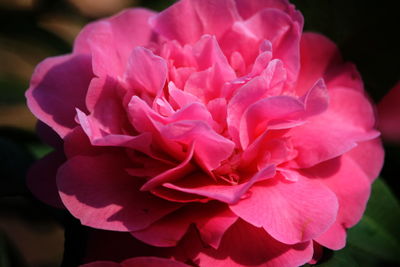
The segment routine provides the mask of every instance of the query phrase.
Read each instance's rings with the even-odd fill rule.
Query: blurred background
[[[32,198],[25,186],[25,175],[28,168],[34,161],[47,153],[50,149],[39,141],[34,132],[36,120],[26,107],[24,94],[35,66],[46,57],[69,53],[74,39],[82,27],[90,21],[113,14],[125,8],[135,6],[143,6],[156,10],[162,10],[175,1],[143,0],[0,0],[0,266],[26,266],[30,267],[61,266],[64,249],[64,237],[65,221],[74,221],[68,215],[45,206]],[[339,46],[345,59],[356,64],[363,77],[366,89],[372,100],[377,103],[400,78],[399,27],[397,1],[386,0],[376,1],[340,0],[297,0],[292,2],[301,10],[305,18],[305,29],[322,33],[336,42]],[[400,212],[398,202],[400,190],[400,146],[393,144],[384,144],[387,152],[385,165],[382,176],[387,185],[375,190],[383,192],[391,198],[390,208],[395,210],[392,217],[383,220],[391,221],[386,232],[395,237],[388,241],[392,246],[368,261],[377,264],[395,265],[398,258],[386,252],[400,253],[400,237],[397,230],[392,231],[390,227],[398,227],[400,220],[394,215]],[[364,255],[366,251],[358,250],[359,255]]]

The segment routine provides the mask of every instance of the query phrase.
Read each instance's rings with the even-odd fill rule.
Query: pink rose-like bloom
[[[65,207],[85,225],[100,229],[130,232],[132,237],[157,249],[161,247],[177,248],[161,256],[204,266],[298,266],[317,258],[323,246],[335,250],[345,247],[346,229],[355,225],[361,218],[369,196],[371,184],[382,168],[383,152],[375,127],[374,111],[365,94],[360,76],[353,65],[342,60],[336,46],[327,38],[315,33],[302,33],[303,19],[300,13],[285,0],[182,0],[159,14],[143,9],[130,9],[110,18],[94,22],[86,26],[77,37],[72,54],[46,59],[37,67],[26,95],[30,109],[41,122],[39,130],[40,135],[57,149],[31,169],[28,182],[33,192],[44,201],[58,207]]]
[[[377,108],[378,112],[378,119],[379,117],[378,124],[379,128],[382,133],[382,139],[395,143],[400,143],[400,104],[399,106],[400,100],[400,82],[398,82],[384,97],[378,104]]]

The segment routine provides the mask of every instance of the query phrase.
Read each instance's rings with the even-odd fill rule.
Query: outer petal
[[[372,107],[366,98],[362,93],[356,91],[343,89],[330,90],[330,104],[328,110],[320,115],[310,119],[308,123],[292,129],[290,133],[293,144],[299,153],[296,161],[302,167],[310,167],[314,165],[341,155],[349,151],[357,145],[357,142],[367,141],[376,138],[380,133],[373,129],[374,123],[374,116]]]
[[[56,182],[56,176],[58,168],[66,161],[64,154],[60,151],[55,151],[50,153],[43,158],[34,164],[30,169],[27,175],[27,184],[29,188],[35,196],[42,201],[52,206],[59,208],[65,208],[60,198],[57,187]]]
[[[376,138],[371,140],[363,142],[358,143],[357,147],[356,147],[347,153],[346,152],[346,156],[352,158],[354,163],[358,165],[366,174],[370,181],[374,181],[378,176],[382,168],[384,161],[384,151],[381,140],[380,138]]]
[[[301,38],[300,48],[301,62],[301,67],[300,72],[297,83],[297,91],[299,95],[303,95],[316,81],[323,77],[327,70],[330,65],[335,64],[341,63],[342,60],[339,51],[334,43],[324,36],[319,34],[313,33],[304,33]]]
[[[300,73],[298,78],[296,91],[301,95],[320,78],[324,79],[329,89],[333,89],[337,87],[344,87],[354,89],[358,91],[363,91],[363,84],[361,78],[354,65],[350,63],[344,63],[337,47],[333,42],[324,36],[316,33],[304,33],[302,36],[300,45],[301,65]]]
[[[83,29],[77,37],[74,44],[74,53],[91,53],[90,45],[88,42],[89,38],[92,34],[96,34],[97,26],[102,22],[106,22],[110,24],[113,35],[113,38],[116,42],[118,54],[121,58],[127,60],[131,51],[134,47],[147,45],[154,36],[154,34],[148,22],[149,18],[155,14],[155,13],[149,10],[138,8],[126,10],[110,18],[103,20],[91,23],[84,27]]]
[[[302,178],[295,182],[285,182],[278,179],[268,180],[253,186],[250,197],[242,200],[235,205],[230,206],[231,210],[241,218],[256,227],[262,227],[273,237],[286,244],[293,244],[310,240],[318,236],[327,230],[332,225],[335,220],[338,208],[338,203],[335,194],[322,184],[310,181],[306,178]]]
[[[98,76],[110,75],[114,77],[121,76],[124,71],[130,54],[133,49],[138,46],[148,46],[155,37],[153,32],[148,23],[149,18],[155,13],[144,9],[133,9],[128,10],[108,19],[102,20],[89,24],[80,34],[77,38],[74,45],[74,53],[84,53],[91,54],[93,59],[93,71]]]
[[[341,249],[345,244],[346,233],[345,229],[354,226],[361,218],[366,206],[370,193],[371,181],[367,175],[353,159],[345,154],[341,157],[320,164],[308,170],[305,170],[305,173],[309,173],[312,177],[320,178],[319,180],[333,191],[337,197],[339,202],[339,211],[334,225],[325,233],[315,239],[319,243],[322,245],[332,249]]]
[[[45,60],[37,66],[31,80],[30,87],[26,93],[27,102],[30,109],[38,119],[47,124],[62,137],[63,137],[74,128],[77,124],[74,119],[76,107],[86,112],[85,98],[90,81],[93,76],[91,68],[90,56],[84,55],[67,55],[57,57],[49,58]]]
[[[188,235],[186,239],[180,245],[177,249],[189,252],[189,258],[200,267],[206,267],[210,266],[219,267],[223,267],[227,266],[232,267],[257,266],[270,267],[284,267],[301,266],[311,259],[313,251],[311,242],[302,243],[294,245],[288,245],[278,242],[269,235],[263,229],[255,227],[239,219],[235,224],[231,226],[225,234],[221,243],[218,249],[206,248],[200,244],[194,235]],[[181,257],[177,256],[178,260]]]
[[[176,40],[182,44],[191,44],[197,41],[201,35],[206,34],[221,36],[232,24],[238,17],[235,6],[232,0],[221,0],[217,1],[205,0],[184,0],[178,2],[155,17],[151,22],[155,30],[160,34],[171,40]],[[181,26],[185,24],[185,28]]]
[[[243,18],[246,19],[250,17],[264,9],[271,8],[282,10],[291,15],[292,18],[296,21],[302,26],[303,20],[301,15],[299,11],[295,11],[294,6],[290,4],[287,0],[235,0],[237,7],[238,11]]]
[[[179,208],[180,205],[165,201],[157,198],[148,193],[139,191],[141,184],[141,180],[130,176],[123,170],[127,167],[125,157],[116,153],[109,152],[108,154],[93,156],[77,156],[70,159],[59,169],[57,176],[57,183],[62,200],[70,212],[76,217],[81,220],[82,224],[96,228],[119,231],[130,231],[142,229],[171,212]]]

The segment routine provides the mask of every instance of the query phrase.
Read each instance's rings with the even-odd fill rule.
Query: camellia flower
[[[400,108],[399,104],[400,100],[400,81],[394,87],[394,88],[390,90],[378,104],[378,115],[379,119],[378,124],[379,128],[382,133],[382,137],[386,140],[395,143],[400,143]]]
[[[39,133],[56,150],[32,168],[28,182],[32,190],[40,199],[59,207],[65,207],[86,226],[107,230],[129,232],[134,239],[154,247],[154,255],[170,258],[197,266],[298,266],[317,258],[322,247],[337,250],[345,247],[346,229],[356,224],[361,218],[369,196],[371,184],[382,168],[383,152],[375,125],[373,108],[365,95],[360,77],[354,66],[342,60],[335,45],[325,37],[315,33],[302,34],[303,18],[293,5],[284,0],[182,0],[159,14],[143,9],[130,9],[110,18],[94,22],[86,26],[77,37],[72,54],[46,59],[37,67],[26,95],[30,109],[40,121]],[[168,249],[159,255],[161,247]]]

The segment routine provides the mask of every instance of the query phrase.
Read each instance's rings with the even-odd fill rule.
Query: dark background
[[[103,0],[0,0],[0,266],[57,266],[61,264],[64,246],[64,222],[72,219],[68,215],[55,211],[36,201],[31,197],[24,184],[25,174],[30,165],[38,158],[44,155],[49,149],[39,142],[34,133],[35,119],[25,106],[24,91],[28,88],[29,80],[35,65],[47,57],[69,53],[75,36],[84,25],[97,18],[111,15],[129,6],[144,6],[160,11],[175,1]],[[301,10],[305,18],[305,30],[323,33],[337,43],[346,61],[351,61],[356,64],[364,80],[366,90],[374,102],[378,102],[400,79],[399,26],[399,7],[394,0],[376,1],[340,0],[295,0],[291,1]],[[400,196],[400,145],[386,143],[386,160],[382,176],[396,196]]]

